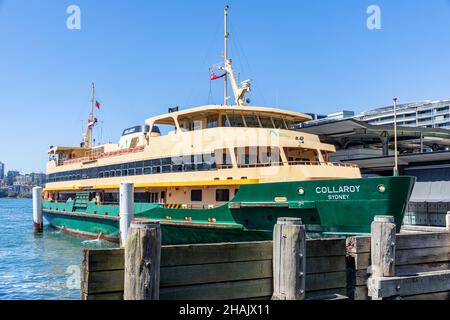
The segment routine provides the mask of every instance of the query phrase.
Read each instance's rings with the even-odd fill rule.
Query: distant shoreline
[[[21,196],[1,196],[0,194],[0,199],[31,199],[32,197],[31,195],[27,196],[29,195]]]

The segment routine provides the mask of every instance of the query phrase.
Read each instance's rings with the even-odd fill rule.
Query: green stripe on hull
[[[228,204],[215,208],[202,210],[190,209],[168,209],[156,204],[135,203],[135,217],[162,221],[163,243],[168,244],[247,241],[271,239],[273,227],[279,217],[300,217],[309,231],[343,235],[370,233],[370,225],[375,215],[393,215],[399,232],[408,200],[413,188],[415,177],[387,177],[379,178],[287,182],[249,185],[242,185],[237,195]],[[77,231],[109,236],[118,238],[119,232],[118,216],[119,206],[98,206],[90,202],[83,213],[74,210],[73,203],[69,202],[60,204],[44,201],[44,214],[53,226]],[[189,217],[193,221],[185,221]]]

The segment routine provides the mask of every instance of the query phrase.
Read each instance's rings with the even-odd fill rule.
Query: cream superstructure
[[[293,130],[294,123],[309,120],[309,116],[300,113],[260,107],[228,107],[210,105],[166,114],[148,119],[142,131],[132,128],[125,131],[118,144],[110,144],[92,148],[67,148],[55,147],[49,151],[51,158],[47,166],[49,177],[56,174],[62,175],[66,172],[103,168],[96,178],[83,178],[82,174],[74,173],[59,179],[64,181],[50,181],[47,185],[47,191],[100,190],[113,193],[124,179],[134,182],[138,191],[158,193],[157,200],[169,203],[191,203],[190,191],[199,188],[204,189],[201,203],[216,204],[215,189],[229,189],[231,198],[240,184],[268,182],[350,178],[360,178],[360,171],[356,166],[331,163],[327,161],[329,153],[336,151],[334,146],[321,143],[317,136]],[[163,172],[164,163],[145,165],[144,161],[170,158],[172,163],[166,165],[171,171]],[[129,169],[123,164],[142,161],[142,166]],[[171,130],[165,134],[158,133],[161,125],[170,126]],[[209,164],[208,168],[198,168],[201,163]],[[150,171],[154,167],[160,167],[159,171]],[[211,155],[208,160],[204,155]]]

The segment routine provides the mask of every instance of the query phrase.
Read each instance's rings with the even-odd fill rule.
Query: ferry
[[[269,107],[249,106],[247,96],[251,89],[251,80],[238,83],[228,55],[228,6],[225,10],[225,46],[223,63],[210,73],[211,80],[224,79],[224,103],[220,105],[206,105],[188,109],[170,108],[167,113],[149,118],[143,124],[125,129],[117,144],[94,145],[91,132],[97,121],[94,115],[95,93],[93,86],[87,130],[80,145],[70,147],[56,146],[50,148],[47,166],[47,183],[43,193],[43,213],[51,226],[77,236],[99,238],[119,242],[119,188],[122,181],[132,182],[134,187],[134,217],[160,222],[162,231],[162,243],[169,244],[251,241],[272,239],[273,226],[279,217],[300,217],[309,232],[334,235],[351,235],[369,233],[371,223],[375,215],[393,215],[399,231],[415,179],[414,177],[402,176],[363,178],[357,165],[330,162],[330,155],[336,150],[333,145],[322,143],[317,135],[309,134],[297,129],[299,123],[310,120],[310,116],[297,112]],[[231,84],[234,101],[228,96],[228,85]]]

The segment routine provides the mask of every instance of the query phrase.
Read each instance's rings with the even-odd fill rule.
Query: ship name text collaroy
[[[337,187],[335,186],[329,187],[331,186],[325,187],[317,187],[316,189],[316,193],[319,194],[330,194],[349,193],[358,193],[360,190],[360,185],[352,185],[348,186],[341,186]]]

